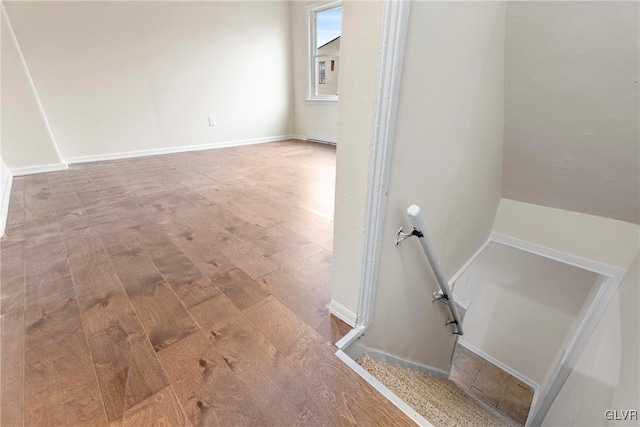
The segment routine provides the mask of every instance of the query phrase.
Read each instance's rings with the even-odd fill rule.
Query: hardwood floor
[[[76,165],[66,171],[14,178],[6,236],[0,242],[0,426],[258,425],[283,426],[298,425],[412,425],[411,421],[338,359],[332,344],[350,329],[328,313],[331,284],[335,147],[289,140],[278,143]]]

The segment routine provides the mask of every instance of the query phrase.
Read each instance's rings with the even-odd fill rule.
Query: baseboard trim
[[[609,265],[547,247],[527,241],[522,240],[509,236],[500,233],[492,232],[490,240],[496,242],[535,254],[576,267],[610,277],[622,278],[626,272],[625,270]]]
[[[334,300],[332,300],[329,307],[330,313],[332,314],[352,327],[356,327],[357,315],[339,303]]]
[[[339,359],[379,392],[394,405],[420,426],[429,427],[433,427],[433,425],[421,415],[401,399],[383,384],[358,364],[339,348],[335,354]]]
[[[75,164],[111,160],[115,160],[177,153],[195,151],[251,145],[288,140],[293,139],[299,139],[294,135],[281,135],[269,137],[219,142],[213,143],[183,146],[178,146],[154,149],[141,150],[106,154],[69,157],[64,160],[69,164]]]
[[[363,326],[358,326],[353,329],[334,344],[339,349],[344,349],[360,338],[364,333],[367,327]]]
[[[526,384],[533,388],[535,393],[538,390],[539,384],[518,371],[510,367],[505,364],[482,350],[467,342],[463,338],[459,338],[457,343],[473,353],[495,365],[504,371]]]
[[[0,166],[0,173],[2,173],[2,179],[3,183],[0,195],[1,199],[0,214],[0,237],[4,236],[4,233],[6,229],[6,225],[8,218],[9,203],[10,199],[11,191],[12,187],[13,177],[9,169],[2,163]]]
[[[359,358],[361,354],[366,354],[377,362],[384,360],[393,365],[400,366],[411,369],[412,370],[437,376],[444,378],[448,378],[450,373],[444,370],[427,365],[419,363],[385,352],[385,351],[363,345],[358,342],[353,344],[346,352],[354,359]]]
[[[11,173],[14,177],[17,176],[22,176],[43,173],[53,172],[67,170],[68,166],[64,163],[56,163],[50,164],[19,167],[10,169]]]
[[[307,138],[307,141],[310,142],[322,144],[324,145],[337,146],[337,143],[335,142],[322,140]]]
[[[481,246],[467,261],[451,278],[448,283],[451,288],[453,285],[460,277],[471,265],[476,259],[484,250],[488,246],[491,241],[491,236]]]
[[[303,141],[307,141],[308,139],[306,135],[296,134],[290,136],[292,137],[290,138]]]

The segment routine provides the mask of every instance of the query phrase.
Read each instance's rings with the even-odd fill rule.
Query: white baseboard
[[[298,140],[307,141],[308,139],[306,135],[296,134],[290,136],[292,137],[290,138]]]
[[[334,344],[339,349],[344,349],[346,348],[362,336],[366,330],[366,326],[358,326],[353,329]]]
[[[0,237],[4,235],[8,218],[9,203],[11,191],[12,187],[13,177],[11,173],[0,159],[0,174],[2,178],[2,187],[0,190]]]
[[[326,145],[335,146],[338,144],[335,142],[327,141],[312,139],[307,139],[308,142],[312,142]]]
[[[143,157],[148,156],[195,151],[242,146],[281,141],[292,139],[299,139],[294,135],[281,135],[279,136],[229,141],[225,141],[213,143],[183,146],[178,146],[162,148],[132,151],[105,154],[70,157],[65,159],[68,164],[75,164],[101,161]]]
[[[22,176],[35,174],[52,172],[65,170],[69,167],[64,163],[56,163],[52,164],[48,164],[29,166],[13,168],[11,170],[12,176]]]
[[[392,365],[401,366],[412,370],[445,378],[449,378],[449,372],[427,365],[415,362],[386,352],[375,348],[369,347],[358,342],[355,342],[347,348],[342,350],[356,361],[362,354],[366,354],[374,360],[378,362],[383,360]]]
[[[531,387],[535,392],[539,387],[538,383],[493,357],[482,350],[467,342],[463,338],[459,338],[457,343],[464,347],[468,350],[493,364]]]
[[[352,327],[356,327],[357,315],[336,301],[332,300],[329,307],[330,313],[332,314]]]
[[[488,238],[485,242],[467,261],[449,280],[448,283],[450,287],[458,280],[463,273],[467,270],[480,254],[481,254],[491,241],[491,238]]]

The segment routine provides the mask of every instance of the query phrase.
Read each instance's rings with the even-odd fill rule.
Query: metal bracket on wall
[[[404,233],[403,231],[403,227],[401,226],[398,231],[396,240],[395,245],[396,246],[403,241],[409,238],[414,236],[419,237],[423,237],[423,233],[419,230],[414,228],[411,233]]]

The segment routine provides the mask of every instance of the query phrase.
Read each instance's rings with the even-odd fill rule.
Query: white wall
[[[632,222],[640,223],[640,107],[639,99],[640,25],[640,3],[636,1],[508,1],[505,67],[505,120],[503,197],[531,203]]]
[[[455,296],[468,298],[472,303],[464,318],[465,334],[462,339],[535,382],[541,384],[574,321],[578,316],[587,298],[597,281],[597,274],[501,244],[492,242],[483,251],[464,274],[456,281]]]
[[[73,159],[78,157],[289,135],[292,131],[291,49],[289,3],[279,1],[257,1],[253,2],[8,2],[6,7],[63,157]],[[208,115],[217,117],[216,127],[208,127]]]
[[[308,97],[308,53],[307,6],[319,3],[316,1],[291,1],[291,24],[293,63],[293,100],[294,134],[317,140],[337,143],[338,137],[338,102],[313,102],[305,101]],[[371,20],[375,29],[376,16],[367,17],[367,21]],[[343,6],[343,28],[345,25],[344,16],[345,12]],[[351,1],[345,1],[345,7],[350,8],[346,5]]]
[[[0,155],[0,236],[1,238],[4,234],[8,217],[9,200],[10,198],[12,183],[13,178],[9,169]]]
[[[525,203],[507,199],[502,199],[500,203],[493,227],[493,231],[502,234],[574,255],[623,269],[629,265],[639,247],[640,227],[636,224],[564,210]]]
[[[357,313],[361,275],[367,186],[369,177],[371,143],[374,124],[374,108],[377,83],[381,35],[382,1],[344,1],[343,6],[343,35],[341,39],[339,126],[339,143],[337,147],[335,211],[334,216],[334,251],[332,299],[354,315]]]
[[[600,321],[577,364],[549,410],[542,424],[548,426],[597,426],[607,425],[626,426],[638,426],[638,421],[607,421],[604,416],[605,410],[611,409],[620,410],[631,409],[640,410],[638,403],[640,399],[640,373],[639,369],[640,351],[640,336],[639,332],[640,316],[638,309],[640,298],[640,278],[639,273],[640,257],[636,254],[619,289]]]
[[[447,274],[451,277],[486,240],[491,230],[501,191],[502,134],[503,126],[503,73],[505,2],[412,2],[398,109],[398,116],[391,168],[377,288],[374,319],[363,340],[365,344],[439,369],[448,370],[455,339],[451,327],[444,327],[448,312],[444,304],[431,304],[432,294],[438,287],[416,239],[412,239],[397,247],[393,246],[399,224],[408,225],[405,208],[414,203],[420,205]]]
[[[13,36],[6,14],[2,10],[1,31],[1,120],[0,152],[7,166],[13,169],[24,167],[60,164],[61,161],[57,153],[52,139],[49,133],[35,93],[29,79],[28,71],[24,66],[16,40]]]

